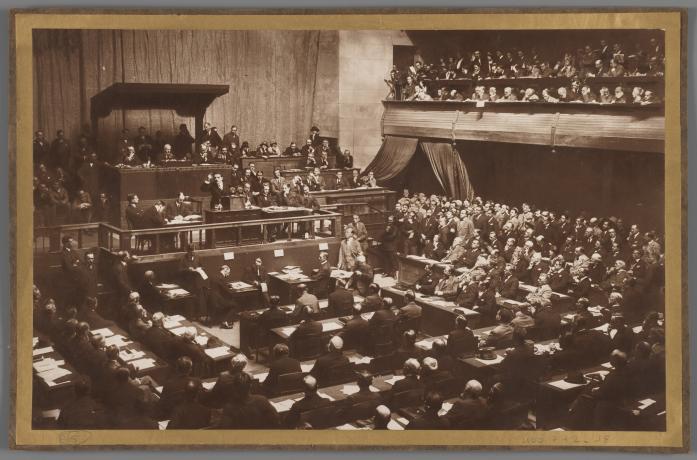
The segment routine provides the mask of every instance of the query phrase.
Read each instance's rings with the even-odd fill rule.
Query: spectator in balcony
[[[517,96],[511,87],[505,87],[504,90],[503,96],[500,100],[507,101],[516,101],[518,100]]]
[[[557,89],[558,99],[559,102],[569,102],[569,97],[567,88],[563,86],[562,86]]]
[[[611,77],[620,77],[624,76],[625,72],[624,66],[616,61],[615,59],[611,59],[609,67],[605,75]]]
[[[648,69],[648,75],[653,76],[657,76],[661,77],[664,75],[664,71],[663,60],[656,57],[649,58]]]
[[[447,99],[447,101],[457,101],[455,102],[465,101],[464,96],[455,89],[452,89]]]
[[[79,190],[72,204],[72,220],[76,223],[88,223],[92,221],[92,204],[90,194],[84,190]]]
[[[418,101],[432,101],[433,99],[427,92],[425,88],[422,85],[418,85],[414,88],[415,90],[414,94],[407,100]]]
[[[314,148],[312,144],[312,140],[311,139],[307,139],[305,144],[301,149],[301,154],[304,155],[309,155],[310,152],[314,153]]]
[[[295,142],[291,142],[287,148],[285,150],[283,154],[286,156],[298,156],[302,155],[300,150]]]
[[[607,76],[607,67],[602,59],[597,59],[595,62],[595,67],[592,71],[588,73],[587,77],[598,77]]]
[[[627,103],[627,99],[623,89],[620,85],[615,88],[614,94],[614,98],[612,99],[612,103],[619,104],[625,104]]]
[[[539,97],[536,93],[535,89],[531,88],[527,88],[524,93],[522,100],[522,101],[527,102],[537,102],[541,99]]]
[[[644,92],[643,88],[637,86],[632,89],[632,103],[637,104],[641,104],[643,101]]]
[[[596,97],[590,86],[586,85],[585,85],[581,87],[581,101],[585,103],[596,103],[597,101]]]
[[[547,61],[543,61],[539,63],[539,76],[542,78],[548,78],[553,77],[558,70],[559,64],[553,69]]]
[[[542,74],[540,66],[536,64],[533,64],[531,68],[529,76],[531,78],[542,78]],[[518,75],[521,76],[523,75]]]
[[[318,163],[314,153],[314,147],[312,150],[308,151],[307,156],[305,168],[313,168],[317,167]]]
[[[557,103],[561,101],[559,99],[554,97],[550,94],[550,90],[548,88],[544,88],[542,92],[542,98],[544,102],[555,103]]]
[[[488,100],[488,96],[485,92],[485,87],[483,86],[476,86],[471,98],[472,101],[486,101]]]
[[[618,43],[613,44],[612,59],[618,64],[624,64],[625,60],[625,54],[623,50],[622,51],[622,46]]]
[[[492,87],[489,87],[488,94],[488,100],[491,102],[496,102],[499,100],[499,96],[497,95],[497,91],[496,87]]]
[[[609,104],[607,103],[612,103],[613,99],[613,97],[610,93],[608,88],[604,86],[600,88],[599,98],[599,102],[602,103]]]
[[[274,156],[276,157],[281,156],[281,151],[276,141],[272,141],[268,149],[268,155],[270,156]]]
[[[571,83],[571,88],[568,97],[568,101],[577,102],[582,101],[581,88],[580,83],[578,79],[573,79]]]
[[[120,164],[125,167],[133,167],[142,165],[141,161],[136,154],[136,149],[132,146],[128,146],[125,155],[122,159]]]
[[[414,95],[416,91],[416,84],[413,75],[409,74],[406,78],[406,82],[402,89],[402,100],[411,100]]]
[[[659,102],[652,91],[650,90],[645,90],[643,96],[642,102],[641,103],[642,105],[646,105],[653,104]]]

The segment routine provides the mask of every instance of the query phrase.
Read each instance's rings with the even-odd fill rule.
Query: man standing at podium
[[[222,174],[218,173],[214,175],[209,173],[207,178],[201,186],[201,191],[209,192],[211,196],[210,203],[210,208],[215,209],[218,205],[222,206],[222,198],[228,195],[228,191],[224,187]]]

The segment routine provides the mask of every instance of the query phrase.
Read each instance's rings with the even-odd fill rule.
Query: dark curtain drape
[[[366,173],[372,171],[376,179],[380,182],[388,181],[402,172],[408,165],[416,151],[418,139],[412,138],[390,136],[386,136],[383,144],[373,160],[365,169]]]
[[[426,155],[435,173],[447,195],[462,200],[471,200],[474,196],[474,191],[468,176],[467,170],[458,152],[453,147],[451,143],[445,142],[439,142],[421,141],[420,146]]]

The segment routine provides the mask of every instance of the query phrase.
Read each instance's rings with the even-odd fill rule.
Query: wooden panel
[[[474,103],[432,102],[405,102],[392,101],[384,103],[386,108],[383,124],[384,134],[418,137],[430,137],[463,140],[606,149],[645,152],[663,153],[664,129],[664,118],[661,107],[621,106],[607,106],[584,104],[553,104],[495,103],[477,107]]]

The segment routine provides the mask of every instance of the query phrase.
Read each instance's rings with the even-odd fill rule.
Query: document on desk
[[[184,334],[188,328],[189,327],[183,326],[179,327],[177,327],[173,329],[170,329],[170,332],[178,336],[180,336]]]
[[[639,410],[643,410],[656,403],[656,401],[652,399],[648,398],[640,401],[639,402],[640,405],[638,407]]]
[[[351,356],[348,358],[351,363],[358,364],[368,364],[371,362],[373,358],[369,356]]]
[[[285,412],[289,411],[294,403],[301,398],[299,396],[299,398],[292,399],[294,398],[285,399],[281,401],[277,402],[271,402],[271,403],[277,411],[278,412]]]
[[[216,381],[211,381],[207,382],[203,382],[202,384],[203,388],[207,390],[211,390],[215,385]]]
[[[172,289],[179,288],[180,286],[176,284],[166,283],[160,283],[162,284],[158,284],[156,287],[160,289]]]
[[[167,316],[165,319],[165,321],[173,321],[180,322],[185,320],[187,319],[183,316],[178,314],[179,315]]]
[[[109,328],[103,328],[99,329],[91,330],[91,334],[94,335],[100,334],[101,335],[105,338],[110,337],[114,335],[114,332]]]
[[[32,354],[34,355],[32,356],[36,356],[49,353],[53,351],[54,351],[53,347],[51,346],[43,348],[35,349],[34,349]]]
[[[332,322],[324,323],[322,324],[322,328],[323,332],[328,332],[336,330],[343,328],[343,324],[338,321],[330,321]]]
[[[197,267],[195,270],[201,277],[204,281],[208,279],[208,276],[204,269],[201,267]]]
[[[428,350],[432,349],[433,343],[436,340],[433,338],[428,338],[419,341],[415,343],[416,346],[423,349]]]
[[[318,391],[317,394],[321,397],[325,398],[332,402],[335,401],[335,398],[334,398],[330,395],[324,392],[320,391]]]
[[[578,384],[580,383],[574,383],[568,382],[562,379],[561,380],[553,381],[554,382],[549,382],[549,385],[553,386],[562,390],[566,390],[575,388],[586,385],[586,383]]]
[[[206,349],[204,350],[207,355],[213,359],[220,358],[218,357],[224,356],[230,353],[230,350],[228,346],[222,346],[213,348]]]
[[[297,328],[293,326],[289,326],[281,329],[281,333],[286,336],[290,337],[296,329]]]
[[[57,367],[41,372],[40,371],[37,375],[42,379],[47,382],[51,381],[54,382],[58,379],[64,376],[72,374],[70,371],[61,367]]]
[[[154,367],[155,365],[155,360],[152,358],[142,358],[129,363],[132,364],[136,369],[137,370],[146,370]]]
[[[311,371],[314,366],[314,363],[301,363],[301,368],[302,372],[306,373]]]
[[[232,282],[230,283],[230,287],[235,290],[249,289],[253,286],[243,281],[235,281],[237,282]]]
[[[119,356],[122,360],[127,362],[139,359],[144,357],[145,356],[145,352],[141,350],[123,350],[119,352]]]
[[[198,345],[203,346],[205,347],[208,343],[209,339],[209,337],[204,335],[197,335],[194,340]]]
[[[441,409],[438,411],[438,415],[443,416],[447,414],[452,408],[453,404],[449,402],[444,402],[442,405]]]
[[[117,348],[120,348],[131,343],[133,343],[132,342],[121,335],[114,335],[105,339],[105,344],[107,347],[113,345],[117,346]]]
[[[386,383],[392,386],[398,381],[404,379],[405,377],[401,375],[396,375],[387,380],[386,378],[385,383]]]

